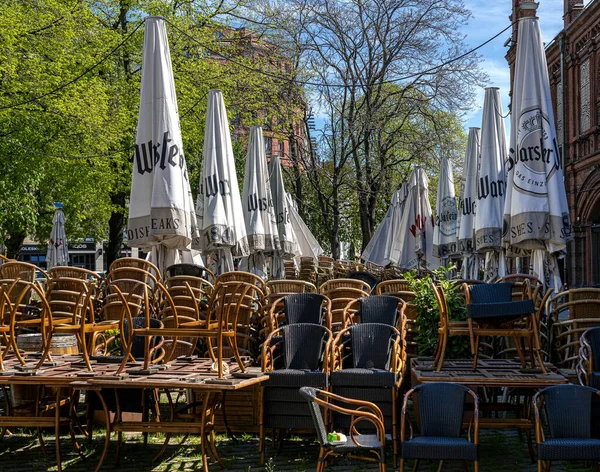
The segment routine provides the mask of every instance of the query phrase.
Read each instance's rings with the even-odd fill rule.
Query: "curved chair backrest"
[[[459,437],[463,423],[465,396],[470,389],[462,385],[448,382],[433,382],[416,386],[414,390],[418,395],[418,405],[421,424],[422,436]]]
[[[542,284],[539,278],[532,275],[526,274],[509,274],[498,279],[497,283],[509,282],[512,283],[521,283],[527,281],[531,284],[534,288]]]
[[[323,304],[327,299],[325,295],[314,293],[299,293],[297,294],[291,294],[284,297],[284,308],[286,323],[291,324],[304,323],[323,324]]]
[[[359,306],[358,315],[360,315],[360,323],[374,323],[387,324],[393,326],[397,326],[399,304],[401,300],[393,296],[381,295],[373,295],[368,297],[364,297],[358,300]]]
[[[592,372],[600,372],[600,326],[591,328],[584,332],[581,338],[581,344],[586,343],[589,347],[591,351],[591,362]]]
[[[548,387],[537,394],[534,401],[543,396],[545,401],[546,410],[548,422],[552,438],[556,439],[563,438],[591,438],[591,420],[592,398],[599,391],[589,387],[571,384]]]
[[[317,293],[317,290],[314,284],[301,280],[287,280],[272,280],[266,283],[268,289],[269,295],[286,295],[294,293]]]
[[[127,268],[134,268],[141,269],[145,271],[150,272],[157,280],[161,280],[161,275],[159,269],[152,263],[144,259],[132,257],[123,257],[117,259],[110,264],[109,271],[109,275],[114,269]],[[126,278],[132,278],[130,277],[123,277]]]
[[[215,286],[220,283],[231,282],[243,282],[252,284],[257,286],[261,291],[264,295],[266,292],[266,284],[264,280],[260,277],[254,274],[249,272],[239,271],[229,271],[231,272],[226,272],[217,277],[215,281]]]
[[[90,291],[90,286],[88,281],[79,278],[63,277],[49,280],[45,295],[53,315],[56,318],[72,317],[73,324],[84,318],[88,307]]]
[[[364,271],[352,271],[347,274],[345,278],[356,280],[360,280],[370,285],[371,293],[380,282],[382,278],[378,277],[370,272]]]
[[[37,271],[41,272],[47,279],[47,274],[37,266],[29,263],[16,261],[10,261],[0,265],[0,279],[9,279],[11,280],[22,279],[32,283],[35,279]]]
[[[213,273],[208,269],[202,266],[186,263],[181,263],[172,265],[166,268],[165,273],[167,278],[178,276],[189,276],[196,277],[204,279],[208,281],[213,285],[215,281],[215,277]]]
[[[391,344],[394,335],[399,335],[399,331],[392,326],[386,324],[370,323],[362,323],[353,325],[348,328],[351,338],[352,363],[354,368],[365,368],[388,369],[390,364]]]
[[[309,370],[313,371],[322,370],[325,339],[328,334],[328,330],[324,327],[316,324],[302,323],[303,324],[284,325],[282,329],[284,344],[284,365],[286,369],[290,369]]]
[[[55,266],[48,270],[48,274],[51,279],[67,277],[68,278],[75,278],[85,280],[93,280],[98,283],[102,281],[103,277],[95,272],[83,268],[71,266]]]
[[[370,293],[371,287],[368,283],[361,280],[345,278],[338,279],[332,279],[322,284],[319,288],[319,292],[326,295],[331,292],[338,289],[355,289],[363,291],[367,295]]]
[[[410,292],[411,290],[410,286],[407,280],[403,279],[394,279],[390,280],[386,280],[379,283],[376,287],[376,294],[380,295],[383,294],[393,294],[397,292]]]
[[[446,301],[446,297],[443,289],[441,286],[437,286],[432,280],[431,285],[435,297],[438,304],[438,308],[440,316],[440,328],[444,329],[444,328],[448,327],[449,323],[448,307]]]
[[[316,400],[317,399],[319,390],[313,387],[308,387],[304,386],[299,389],[300,395],[308,401],[311,414],[315,427],[318,440],[321,446],[329,444],[327,431],[322,410]]]

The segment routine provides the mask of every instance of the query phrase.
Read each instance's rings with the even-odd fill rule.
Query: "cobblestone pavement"
[[[314,470],[318,449],[317,444],[309,440],[296,437],[285,441],[279,453],[268,445],[266,453],[267,461],[265,466],[259,466],[258,441],[255,436],[243,435],[233,440],[223,436],[218,437],[218,450],[228,470],[241,472],[262,471],[299,471]],[[121,450],[120,465],[114,466],[115,443],[111,444],[108,458],[102,470],[121,472],[162,471],[199,471],[202,465],[197,438],[189,437],[182,443],[182,437],[172,438],[170,445],[160,461],[153,463],[152,459],[158,452],[164,438],[160,436],[150,436],[148,445],[144,445],[140,435],[127,435]],[[480,441],[481,472],[537,471],[536,465],[530,462],[525,438],[520,438],[517,432],[482,431]],[[44,455],[33,431],[28,429],[6,437],[0,443],[0,472],[13,472],[55,470],[53,437],[45,436],[49,456]],[[78,456],[67,436],[62,440],[63,468],[66,472],[90,472],[95,469],[103,444],[103,431],[98,430],[91,445],[82,437],[78,437],[88,458],[84,461]],[[339,460],[327,469],[338,472],[351,472],[365,470],[376,470],[376,466],[360,461]],[[588,471],[593,469],[581,463],[567,464],[553,463],[552,471]],[[463,471],[462,464],[452,462],[445,464],[444,471]],[[422,462],[419,471],[437,471],[437,464]],[[217,463],[210,463],[209,470],[214,471],[220,470]]]

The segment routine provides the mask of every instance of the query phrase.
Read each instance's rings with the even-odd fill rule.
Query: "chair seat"
[[[533,313],[535,309],[534,307],[533,300],[517,300],[519,301],[488,303],[472,303],[467,305],[468,314],[473,320],[489,322],[499,323]]]
[[[331,386],[361,386],[384,387],[392,387],[396,385],[396,373],[383,369],[350,368],[332,372],[330,376]]]
[[[442,437],[432,436],[420,436],[407,441],[403,442],[401,448],[401,456],[405,459],[447,460],[462,460],[473,461],[478,460],[478,452],[477,445],[463,438]]]
[[[568,438],[560,438],[556,439],[550,439],[538,444],[538,456],[540,460],[600,460],[600,439]]]
[[[322,388],[328,387],[328,377],[326,373],[319,371],[313,371],[293,369],[279,369],[268,372],[269,377],[269,381],[265,383],[265,387],[290,387],[299,388],[303,386]]]
[[[359,446],[354,442],[348,434],[347,436],[346,443],[337,445],[328,444],[327,447],[338,453],[351,453],[358,450],[365,449],[380,449],[381,444],[376,434],[363,434],[355,436],[356,441],[361,445]],[[386,441],[392,441],[391,435],[386,435]]]

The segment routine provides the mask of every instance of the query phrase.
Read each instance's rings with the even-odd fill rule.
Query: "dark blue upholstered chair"
[[[570,384],[549,387],[537,393],[533,398],[536,426],[536,439],[538,450],[538,471],[544,470],[549,470],[551,461],[556,460],[566,461],[577,460],[595,462],[597,471],[600,458],[600,439],[593,439],[591,435],[592,410],[592,398],[600,396],[599,391],[590,387]],[[551,438],[545,439],[541,415],[542,406],[545,410]]]
[[[525,281],[523,289],[524,299],[513,301],[513,283],[503,282],[491,284],[463,285],[468,312],[468,323],[474,371],[476,369],[479,349],[479,341],[481,337],[492,336],[513,337],[523,367],[527,366],[525,358],[519,343],[519,338],[527,340],[534,354],[531,359],[531,363],[534,368],[537,360],[543,373],[547,373],[542,360],[538,329],[538,321],[533,299],[524,295],[532,293],[529,289],[529,282]]]
[[[415,470],[419,460],[428,460],[443,461],[450,460],[473,461],[475,472],[479,471],[478,452],[478,400],[476,394],[468,388],[459,384],[442,382],[436,382],[418,385],[405,394],[401,415],[401,451],[400,472],[404,471],[406,459],[416,459]],[[461,433],[463,422],[465,397],[468,394],[472,396],[474,403],[474,410],[467,438],[461,437]],[[421,436],[413,436],[413,430],[407,410],[408,401],[415,393],[418,400],[415,404],[420,420]],[[471,427],[473,432],[471,439]],[[407,425],[409,434],[407,436]]]
[[[382,412],[386,430],[392,433],[395,463],[398,451],[397,416],[396,406],[400,387],[404,376],[406,360],[405,342],[401,332],[394,327],[386,324],[368,323],[359,323],[339,331],[332,345],[332,365],[330,375],[331,391],[339,396],[377,403]],[[347,416],[333,413],[333,423],[335,428],[346,429],[350,427],[350,420]]]
[[[385,449],[386,437],[383,422],[383,416],[380,410],[374,403],[342,397],[329,392],[310,387],[302,387],[299,394],[307,400],[315,427],[320,448],[316,472],[323,472],[326,462],[331,457],[350,455],[354,458],[360,458],[357,454],[367,453],[375,456],[380,472],[386,472],[386,462]],[[352,426],[362,423],[369,422],[375,427],[375,434],[356,434],[355,429],[351,427],[352,433],[348,435],[345,442],[340,444],[334,443],[328,440],[328,432],[325,419],[327,411],[340,415],[350,416]],[[366,456],[365,460],[372,460],[372,457]]]
[[[331,330],[331,317],[330,312],[331,302],[325,295],[314,293],[298,293],[286,295],[275,301],[272,305],[269,317],[270,319],[271,331],[276,329],[282,324],[295,324],[300,323],[321,324]],[[283,309],[278,310],[281,306],[283,302]]]
[[[265,428],[284,430],[292,429],[313,430],[314,424],[307,403],[299,393],[299,388],[305,386],[320,388],[328,388],[328,368],[329,346],[333,335],[326,327],[316,324],[300,323],[286,325],[272,332],[263,345],[262,362],[262,370],[269,375],[269,380],[264,384],[260,431],[260,443],[261,461],[264,461],[264,448]]]
[[[359,299],[350,301],[345,308],[344,317],[345,322],[344,327],[354,324],[361,323],[375,323],[391,325],[397,328],[402,332],[405,328],[406,319],[405,315],[406,303],[397,297],[386,295],[372,295],[367,297],[363,297]]]

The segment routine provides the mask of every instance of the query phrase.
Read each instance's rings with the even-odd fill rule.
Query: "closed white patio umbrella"
[[[204,255],[212,257],[210,266],[217,275],[234,269],[234,257],[243,257],[249,255],[249,250],[244,217],[235,168],[235,164],[227,116],[222,94],[220,90],[210,90],[208,96],[208,103],[205,129],[202,170],[200,180],[200,189],[197,200],[196,211],[200,236],[191,247],[201,250]]]
[[[440,160],[440,170],[437,193],[435,223],[433,235],[433,256],[441,259],[441,262],[445,264],[449,256],[457,253],[457,224],[458,212],[454,186],[454,182],[449,159],[445,157]]]
[[[68,266],[69,262],[69,256],[65,231],[65,217],[62,208],[63,208],[62,204],[55,203],[56,209],[52,221],[53,225],[52,228],[46,256],[46,268],[49,269],[56,266]]]
[[[571,225],[556,133],[544,47],[537,19],[529,17],[520,20],[516,57],[512,105],[510,144],[507,165],[507,191],[504,209],[504,243],[519,248],[533,250],[538,272],[543,272],[543,266],[557,268],[556,260],[551,264],[538,263],[549,256],[536,255],[534,251],[543,251],[553,258],[566,249],[566,244],[571,238]],[[545,286],[558,290],[561,283],[556,278],[557,270],[535,274],[543,280]]]
[[[463,169],[460,194],[458,205],[457,235],[458,251],[463,258],[461,273],[462,278],[467,279],[478,279],[478,262],[475,250],[475,233],[474,228],[477,203],[477,174],[480,149],[480,128],[471,127],[469,131],[467,147]]]
[[[317,240],[299,214],[289,193],[286,196],[288,207],[290,214],[290,221],[297,240],[298,246],[299,256],[308,257],[312,257],[317,264],[318,262],[318,257],[324,253],[324,251]]]
[[[128,233],[128,244],[133,247],[152,248],[152,260],[159,268],[162,273],[167,266],[180,261],[179,252],[189,246],[197,234],[195,213],[183,149],[173,75],[164,19],[159,17],[148,17],[145,21],[145,27],[140,102],[129,207]]]
[[[279,237],[276,223],[264,145],[262,128],[254,125],[250,130],[242,199],[244,218],[250,255],[243,259],[239,269],[251,272],[263,278],[267,277],[267,267],[266,256],[272,256],[279,248]]]
[[[394,238],[399,237],[400,225],[408,190],[407,182],[403,182],[400,188],[393,193],[390,206],[384,218],[377,228],[369,242],[365,248],[361,256],[363,260],[372,262],[379,265],[386,266],[392,262],[392,249],[394,246]]]
[[[432,254],[434,222],[428,196],[428,179],[423,169],[418,165],[411,173],[407,186],[407,195],[399,228],[393,242],[390,258],[400,269],[432,269],[437,267],[436,260]]]
[[[475,217],[475,246],[478,253],[484,255],[485,261],[485,281],[491,282],[506,275],[506,266],[505,253],[502,242],[504,204],[506,189],[504,166],[508,153],[502,108],[499,89],[495,87],[485,88],[481,136],[481,145],[479,173],[477,177],[477,209]]]
[[[279,156],[276,154],[271,159],[269,165],[269,170],[271,191],[279,241],[279,250],[273,255],[271,269],[271,277],[276,279],[283,278],[285,273],[284,260],[292,260],[295,256],[300,255],[300,250],[296,234],[292,225],[290,208],[287,200]]]

